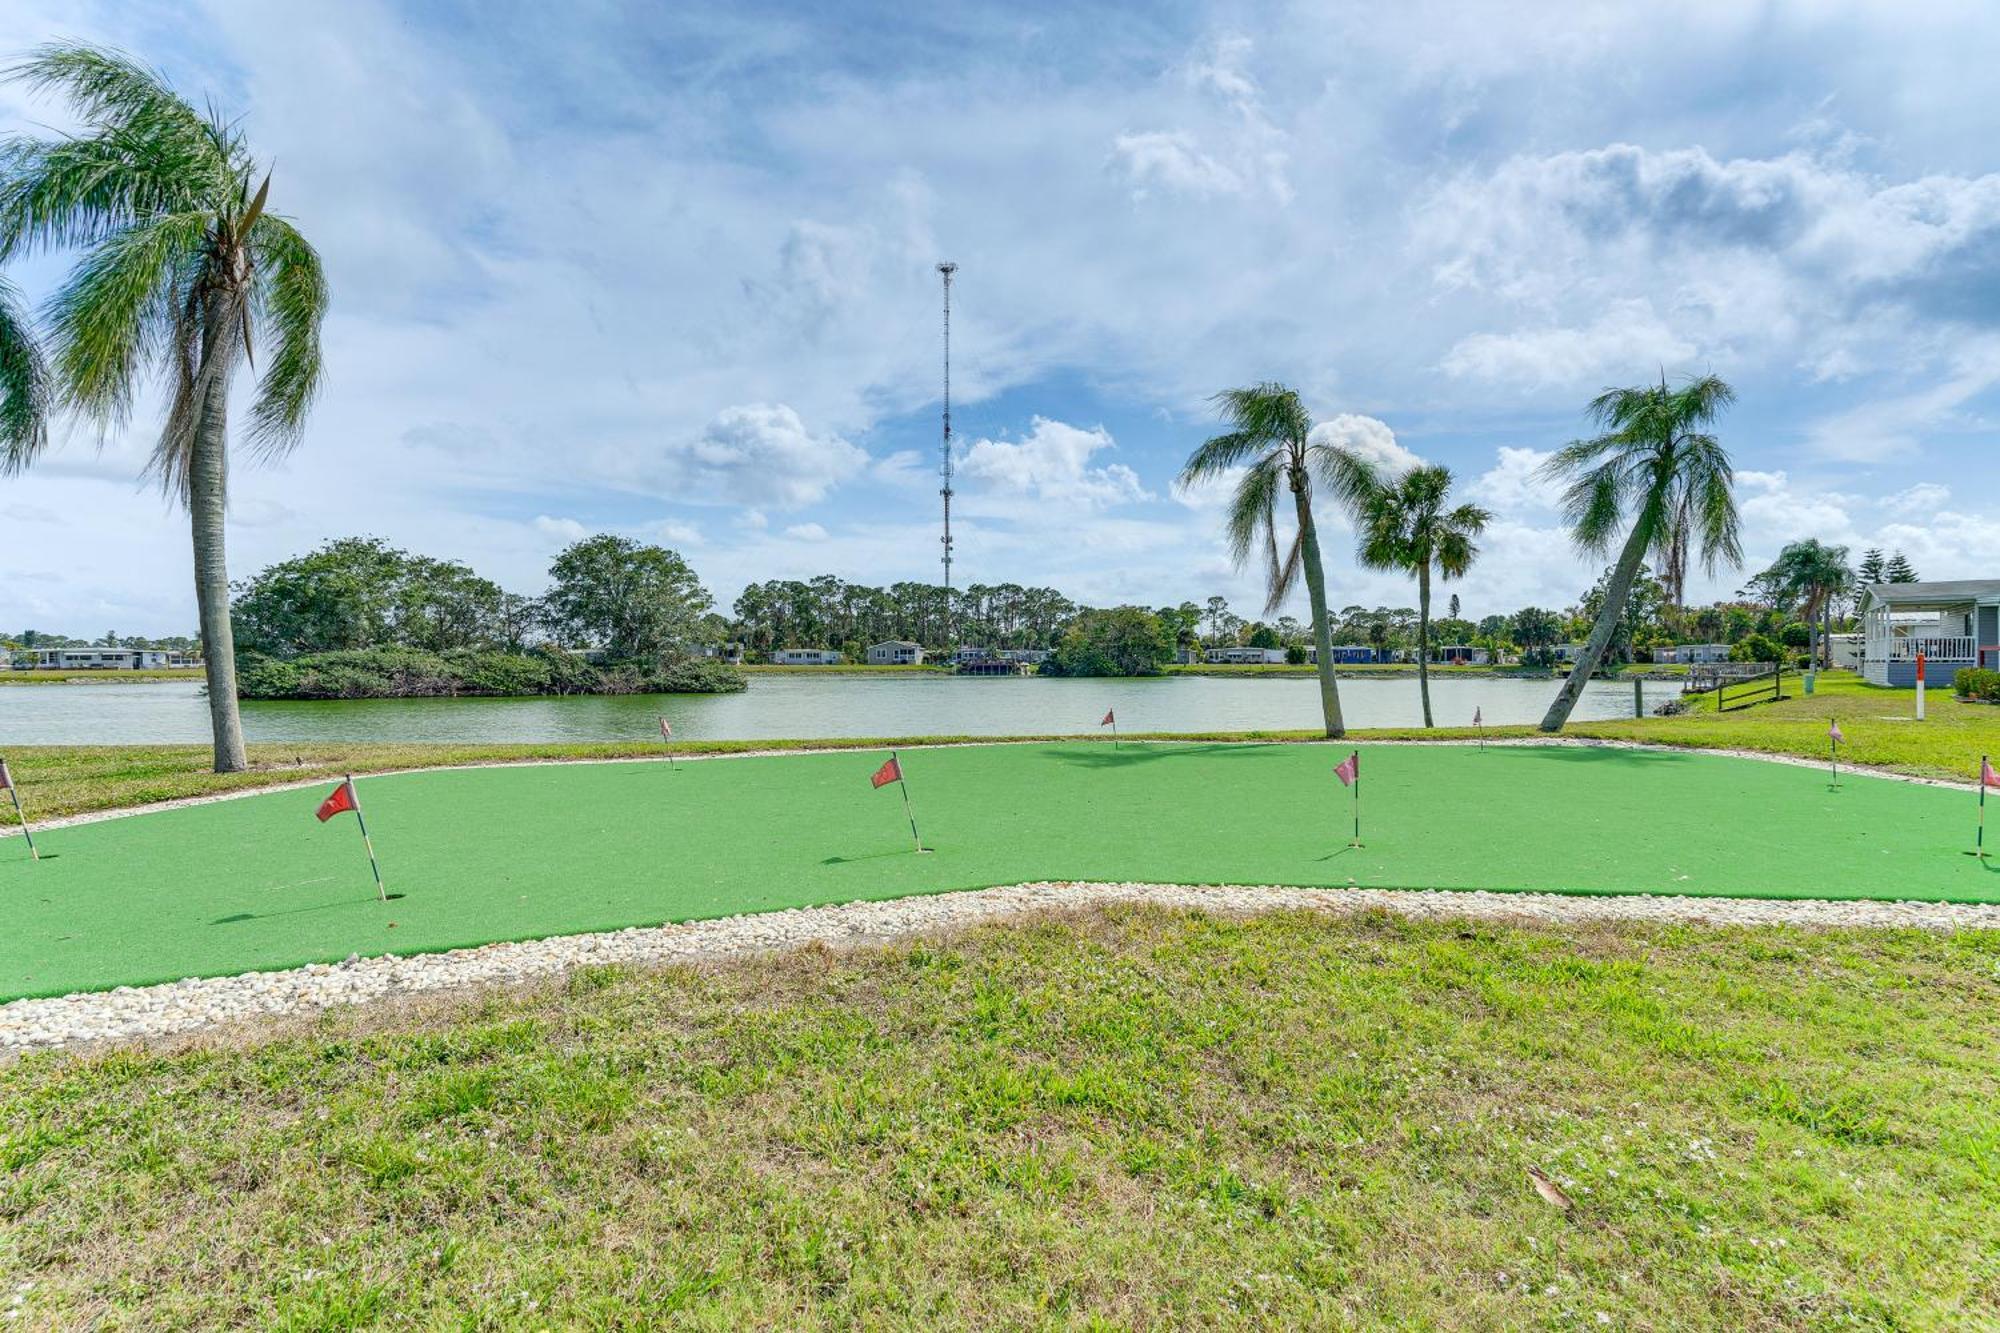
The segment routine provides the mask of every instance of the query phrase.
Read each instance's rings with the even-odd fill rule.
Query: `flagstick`
[[[1114,742],[1114,750],[1119,749],[1119,741],[1118,728],[1114,711],[1112,715],[1112,727]]]
[[[1352,795],[1353,805],[1353,840],[1349,846],[1358,848],[1363,846],[1360,834],[1359,811],[1359,795],[1361,779],[1357,761],[1355,769],[1355,776]],[[1358,750],[1352,753],[1358,758]]]
[[[370,836],[366,828],[365,820],[351,774],[346,779],[350,797],[353,801],[358,824],[369,857],[374,878],[378,888],[378,897],[380,901],[387,902],[386,891]]]
[[[916,852],[920,854],[926,851],[922,844],[907,788],[907,784],[895,752],[892,751],[892,762],[896,762],[898,784],[906,810],[912,832]]]
[[[1829,739],[1831,755],[1832,775],[1830,787],[1837,788],[1839,784],[1838,779],[1838,741],[1830,734]]]
[[[1983,847],[1983,838],[1985,817],[1987,784],[1985,779],[1990,757],[1983,754],[1979,779],[1979,810],[1975,849],[1971,854],[1980,859],[1988,856]]]
[[[32,838],[32,834],[21,803],[17,787],[10,780],[8,788],[22,828],[24,838],[31,853],[31,859],[39,862],[39,855]]]

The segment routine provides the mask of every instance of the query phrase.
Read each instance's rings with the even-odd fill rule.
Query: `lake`
[[[755,675],[747,692],[728,695],[660,695],[501,699],[435,699],[244,703],[241,714],[249,741],[539,742],[641,740],[657,735],[657,716],[667,715],[680,738],[746,740],[851,736],[1096,734],[1098,719],[1114,708],[1122,731],[1312,730],[1321,724],[1314,678],[1174,676],[1148,679],[964,678],[927,674],[867,676]],[[0,686],[0,751],[10,744],[118,744],[204,742],[210,738],[207,708],[197,683],[135,682]],[[1557,681],[1453,677],[1432,681],[1433,707],[1440,726],[1469,726],[1477,707],[1489,725],[1536,723],[1559,686]],[[1341,695],[1349,727],[1419,726],[1418,682],[1409,678],[1341,680]],[[1591,682],[1574,715],[1578,721],[1630,716],[1634,707],[1631,682]],[[1677,681],[1646,681],[1646,707],[1679,693]]]

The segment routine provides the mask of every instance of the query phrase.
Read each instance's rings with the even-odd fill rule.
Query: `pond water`
[[[937,675],[831,675],[755,675],[747,692],[729,695],[663,695],[506,699],[439,699],[244,703],[245,735],[253,741],[552,742],[646,739],[657,734],[657,716],[669,716],[677,736],[686,739],[798,739],[851,736],[1094,734],[1106,709],[1115,709],[1122,732],[1315,729],[1320,719],[1316,681],[1310,677],[1168,677],[1144,679],[962,678]],[[135,682],[0,686],[0,752],[9,744],[116,744],[202,742],[210,738],[206,703],[196,682]],[[1557,681],[1454,677],[1432,680],[1433,711],[1440,726],[1467,726],[1477,707],[1491,726],[1537,722],[1559,686]],[[1417,681],[1409,678],[1342,680],[1341,694],[1348,725],[1355,728],[1419,725],[1421,720]],[[1574,715],[1580,721],[1633,715],[1633,684],[1600,680],[1589,685]],[[1645,682],[1646,707],[1678,693],[1678,683]]]

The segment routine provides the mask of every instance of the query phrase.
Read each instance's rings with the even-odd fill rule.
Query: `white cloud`
[[[822,542],[828,539],[827,529],[819,523],[810,522],[787,526],[784,531],[786,536],[795,540],[811,542]]]
[[[1067,507],[1098,508],[1150,498],[1135,471],[1120,463],[1093,465],[1094,455],[1117,448],[1110,434],[1102,426],[1086,429],[1036,415],[1027,436],[1018,441],[979,439],[966,450],[961,471],[974,485],[970,499],[976,509],[979,499],[1021,499]]]
[[[1347,449],[1378,468],[1389,473],[1401,473],[1421,464],[1424,460],[1397,442],[1394,432],[1385,422],[1373,417],[1350,413],[1342,413],[1316,424],[1308,438],[1311,443],[1324,444]]]
[[[782,404],[753,404],[728,408],[716,416],[698,438],[668,445],[661,461],[663,483],[680,492],[674,499],[752,504],[784,509],[815,503],[868,466],[868,454],[836,435],[816,435],[808,431],[797,412]]]
[[[582,540],[591,534],[591,529],[581,522],[572,518],[541,515],[533,519],[532,526],[538,533],[557,542],[567,544]]]
[[[700,547],[706,544],[706,539],[698,527],[692,524],[675,521],[668,521],[660,524],[656,529],[658,540],[682,547]]]
[[[1951,499],[1951,491],[1947,486],[1937,483],[1921,482],[1887,497],[1882,502],[1883,508],[1893,514],[1906,516],[1933,512],[1941,509]]]
[[[1553,455],[1553,451],[1541,451],[1525,447],[1502,446],[1498,449],[1496,465],[1475,479],[1469,489],[1481,503],[1498,512],[1517,513],[1554,509],[1560,497],[1560,487],[1540,478],[1539,471]]]
[[[1619,301],[1585,327],[1529,327],[1506,333],[1476,333],[1460,340],[1445,355],[1440,366],[1449,375],[1536,388],[1596,384],[1650,365],[1684,363],[1698,350],[1655,315],[1648,300]]]

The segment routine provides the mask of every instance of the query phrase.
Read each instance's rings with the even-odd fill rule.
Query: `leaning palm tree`
[[[1230,430],[1206,441],[1189,458],[1179,478],[1183,486],[1209,481],[1237,468],[1245,469],[1229,505],[1226,528],[1233,558],[1240,569],[1260,546],[1268,559],[1266,614],[1276,611],[1303,573],[1309,597],[1326,736],[1336,738],[1345,734],[1334,667],[1323,572],[1311,501],[1315,477],[1343,504],[1354,505],[1371,477],[1367,465],[1346,449],[1310,441],[1313,423],[1296,391],[1268,382],[1218,393],[1214,400]],[[1286,489],[1292,493],[1295,529],[1281,556],[1277,517],[1281,492]]]
[[[265,210],[270,186],[236,128],[213,112],[201,115],[158,75],[118,53],[79,45],[45,46],[6,73],[34,90],[65,95],[84,130],[76,135],[0,141],[0,261],[40,251],[78,249],[83,253],[45,308],[51,402],[91,420],[102,434],[124,423],[141,382],[154,374],[164,381],[168,406],[148,470],[191,514],[194,571],[217,772],[247,766],[237,705],[224,538],[230,383],[240,361],[263,362],[244,440],[253,454],[275,458],[295,446],[321,377],[320,331],[328,296],[318,255],[291,223]],[[32,432],[0,438],[0,471],[15,472],[33,463],[47,436]]]
[[[1568,444],[1543,465],[1542,476],[1566,484],[1561,506],[1578,548],[1598,558],[1607,553],[1621,525],[1630,522],[1626,538],[1613,569],[1597,619],[1571,673],[1540,724],[1544,732],[1560,731],[1611,641],[1639,568],[1649,551],[1665,555],[1675,538],[1677,508],[1685,502],[1703,566],[1712,573],[1720,560],[1741,564],[1740,522],[1733,494],[1733,470],[1728,454],[1708,430],[1735,397],[1731,387],[1713,375],[1693,378],[1675,390],[1665,385],[1607,390],[1591,403],[1587,414],[1605,433]]]
[[[1492,517],[1489,511],[1469,503],[1446,509],[1453,478],[1447,466],[1423,464],[1391,479],[1371,479],[1359,502],[1359,558],[1368,568],[1400,570],[1414,575],[1418,585],[1418,658],[1420,691],[1425,728],[1434,726],[1428,678],[1432,572],[1444,581],[1464,576],[1479,551],[1475,540]]]

